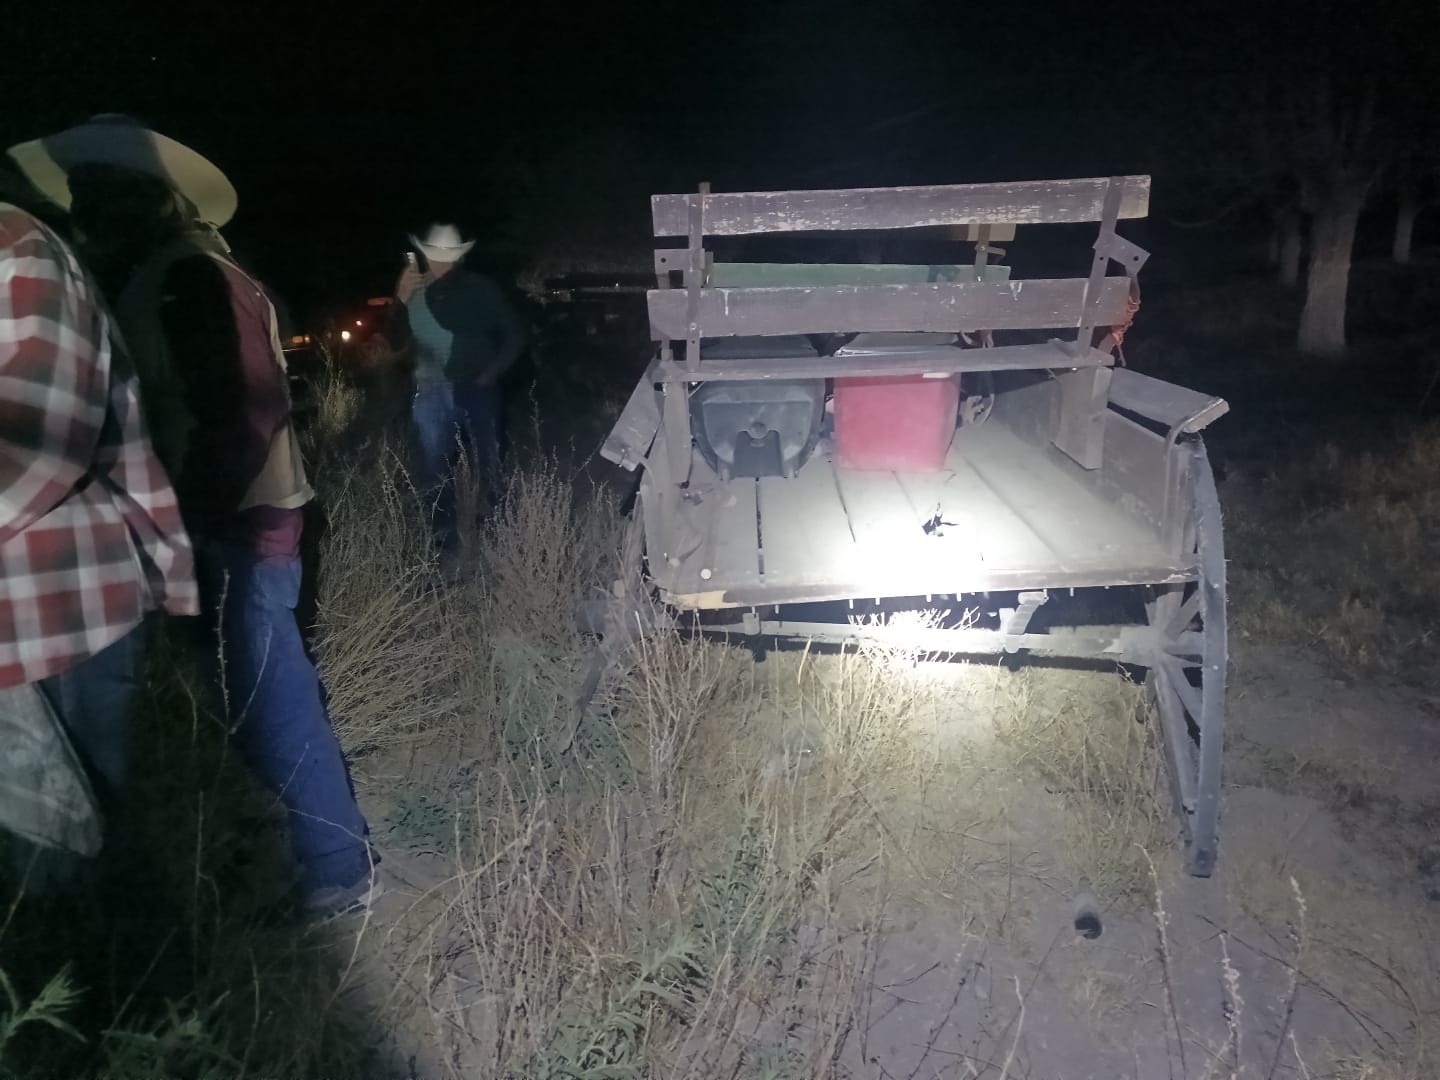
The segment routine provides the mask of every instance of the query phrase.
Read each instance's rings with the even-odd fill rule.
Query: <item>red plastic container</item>
[[[959,383],[957,377],[931,378],[916,376],[836,378],[833,398],[836,459],[840,468],[857,470],[922,472],[942,469],[956,429],[959,398]]]

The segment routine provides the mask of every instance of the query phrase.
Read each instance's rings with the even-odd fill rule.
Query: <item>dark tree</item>
[[[1297,331],[1297,347],[1306,355],[1340,358],[1346,350],[1346,304],[1354,241],[1361,212],[1376,181],[1406,148],[1407,116],[1424,114],[1434,40],[1428,35],[1435,5],[1416,5],[1397,0],[1319,4],[1282,1],[1268,4],[1214,5],[1200,16],[1215,32],[1208,45],[1193,48],[1180,61],[1182,97],[1195,123],[1176,132],[1193,158],[1203,158],[1205,172],[1271,206],[1276,234],[1271,246],[1283,281],[1300,281],[1302,222],[1308,223],[1309,257],[1304,267],[1304,303]]]

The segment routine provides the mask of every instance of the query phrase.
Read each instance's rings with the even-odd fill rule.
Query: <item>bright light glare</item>
[[[363,326],[363,320],[356,320],[355,324],[357,328]]]
[[[349,341],[351,337],[351,334],[349,330],[341,330],[340,336],[342,341]]]

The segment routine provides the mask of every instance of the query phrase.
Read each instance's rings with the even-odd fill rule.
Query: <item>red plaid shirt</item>
[[[0,690],[54,675],[99,651],[139,624],[147,611],[159,606],[173,614],[195,614],[198,608],[190,544],[183,530],[174,491],[152,450],[140,416],[137,383],[121,350],[112,351],[111,326],[93,283],[61,240],[30,215],[0,202]]]

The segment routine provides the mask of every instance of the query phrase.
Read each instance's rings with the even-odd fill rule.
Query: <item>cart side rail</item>
[[[1192,549],[1186,469],[1192,453],[1184,443],[1229,409],[1224,399],[1123,368],[1113,368],[1100,409],[1101,437],[1097,440],[1102,452],[1095,468],[1075,470],[1075,480],[1100,492],[1118,506],[1148,522],[1160,534],[1166,547],[1185,558]],[[1079,373],[1073,372],[1057,376],[1030,376],[1023,373],[1006,374],[1007,388],[996,396],[996,418],[1036,446],[1056,442],[1055,434],[1066,418],[1066,380]]]

